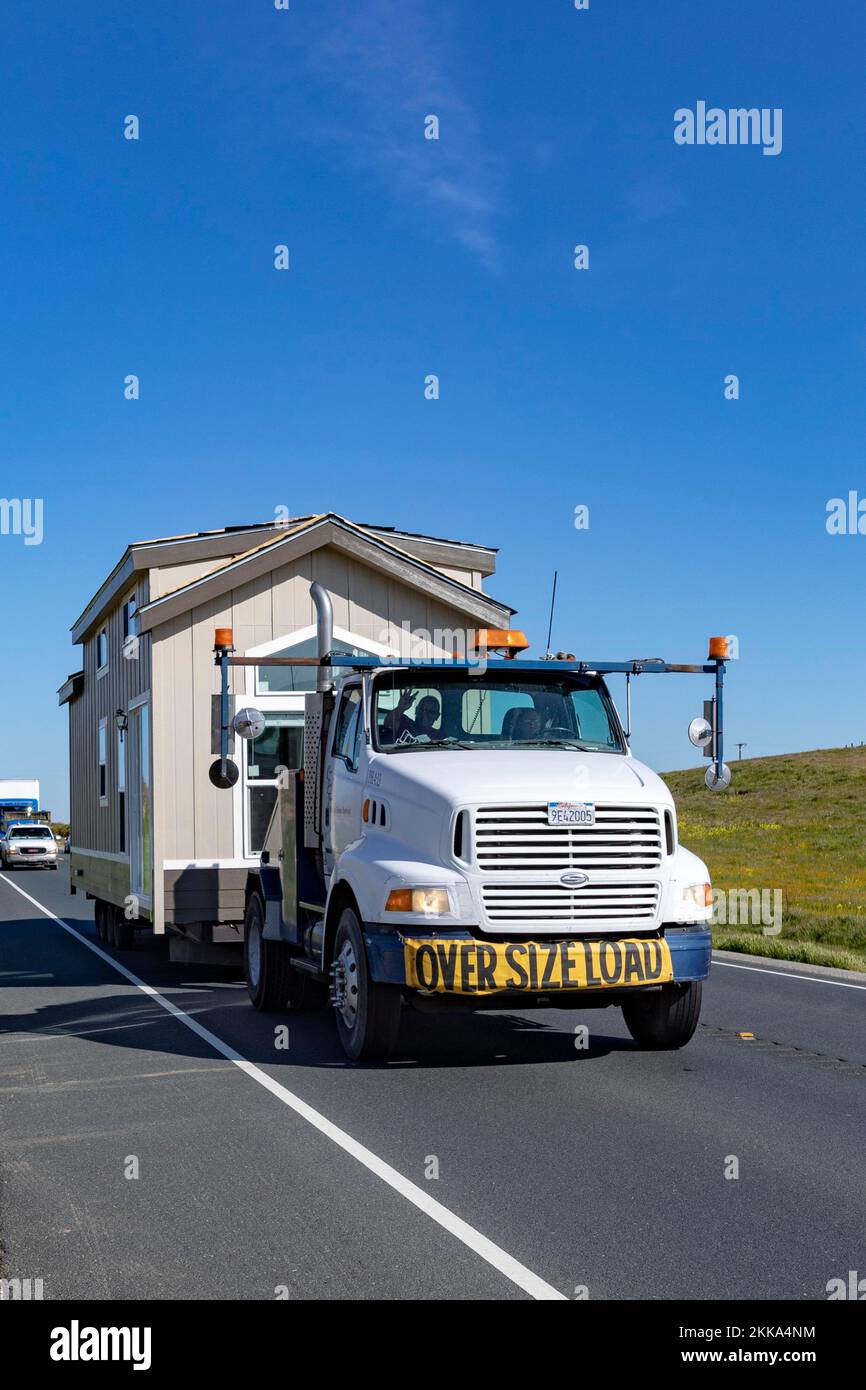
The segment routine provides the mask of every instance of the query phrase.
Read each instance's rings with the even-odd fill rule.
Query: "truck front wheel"
[[[622,1006],[625,1023],[637,1044],[644,1049],[671,1050],[681,1048],[691,1039],[697,1027],[701,1006],[702,986],[700,980],[686,983],[665,985],[657,992],[636,995]]]
[[[354,908],[345,907],[340,917],[336,934],[332,972],[333,981],[332,990],[338,1034],[345,1052],[351,1060],[385,1059],[389,1056],[396,1041],[402,1003],[399,987],[374,982],[371,978],[360,924]]]

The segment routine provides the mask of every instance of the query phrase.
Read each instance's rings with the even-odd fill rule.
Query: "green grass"
[[[680,841],[707,862],[715,889],[780,889],[782,893],[782,932],[776,936],[765,936],[760,925],[714,926],[714,944],[718,948],[804,962],[866,971],[866,747],[855,747],[732,762],[733,782],[727,793],[709,793],[703,783],[703,768],[667,774],[665,779],[677,803]]]

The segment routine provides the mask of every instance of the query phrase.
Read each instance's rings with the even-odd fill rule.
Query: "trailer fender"
[[[252,870],[248,872],[245,889],[245,906],[253,893],[258,893],[264,903],[264,922],[262,935],[266,940],[282,940],[281,926],[282,920],[282,891],[279,870],[272,866],[263,866],[258,870]]]

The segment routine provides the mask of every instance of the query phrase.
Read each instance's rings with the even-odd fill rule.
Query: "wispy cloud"
[[[441,229],[494,270],[500,260],[495,228],[502,177],[498,155],[485,139],[477,115],[463,94],[458,74],[461,52],[453,15],[445,6],[417,0],[339,0],[328,8],[328,27],[313,33],[306,57],[318,80],[341,97],[341,118],[327,117],[319,128],[371,168],[396,198],[432,213]],[[435,114],[441,123],[439,141],[424,139],[424,117]]]

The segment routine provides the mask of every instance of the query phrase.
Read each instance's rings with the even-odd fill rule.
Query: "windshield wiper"
[[[451,738],[427,742],[408,742],[393,745],[388,751],[395,752],[412,751],[443,748],[449,750],[457,748],[466,750],[476,748],[477,744]]]
[[[539,748],[548,747],[564,749],[571,751],[596,751],[589,745],[568,740],[558,739],[540,739],[536,740],[520,740],[509,745],[514,748]]]

